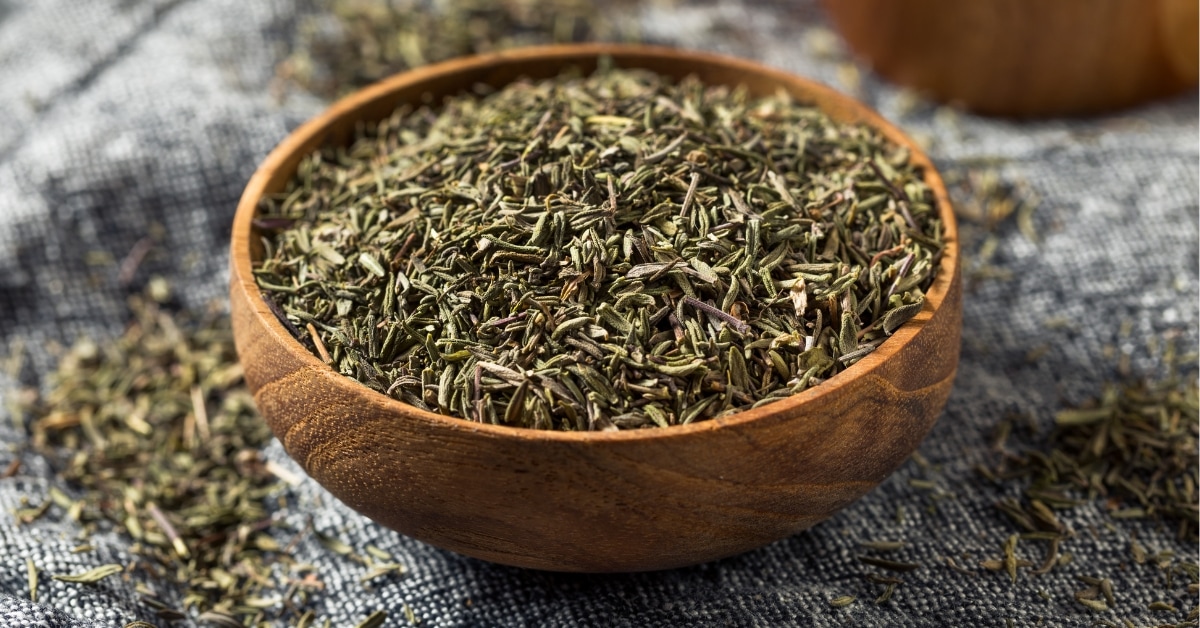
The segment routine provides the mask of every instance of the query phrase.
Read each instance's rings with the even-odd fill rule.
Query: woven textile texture
[[[1169,589],[1160,570],[1130,561],[1131,533],[1151,551],[1170,550],[1195,560],[1197,546],[1150,522],[1112,520],[1099,502],[1060,515],[1078,533],[1064,547],[1075,559],[1045,575],[1010,578],[978,567],[980,560],[997,557],[1013,526],[993,505],[1017,489],[983,482],[973,468],[990,460],[989,431],[1008,415],[1028,416],[1047,429],[1056,410],[1098,394],[1104,382],[1116,380],[1122,353],[1134,375],[1162,377],[1161,338],[1173,335],[1184,350],[1198,346],[1200,147],[1196,93],[1114,114],[1084,119],[1017,122],[959,114],[919,100],[845,63],[818,7],[808,2],[738,3],[713,0],[639,10],[644,35],[657,41],[745,56],[850,91],[920,140],[944,171],[989,162],[1005,181],[1022,182],[1039,200],[1032,221],[1042,235],[1034,243],[1009,221],[996,228],[992,272],[967,277],[961,366],[949,404],[919,454],[869,495],[813,529],[747,554],[690,568],[628,575],[559,575],[498,566],[439,550],[381,527],[347,509],[310,480],[282,490],[275,515],[297,531],[308,524],[359,549],[373,544],[403,561],[407,573],[362,584],[363,565],[324,549],[311,534],[298,543],[294,558],[313,565],[326,587],[315,612],[334,626],[352,626],[376,609],[387,609],[389,626],[407,625],[406,605],[422,626],[1006,626],[1085,626],[1128,618],[1139,626],[1182,621],[1198,601],[1178,581]],[[197,309],[227,293],[227,241],[236,201],[257,164],[287,133],[326,105],[296,88],[282,97],[272,82],[305,7],[292,0],[40,0],[0,2],[0,359],[18,353],[25,366],[0,377],[0,395],[13,395],[19,386],[42,385],[55,364],[54,349],[83,336],[114,338],[126,323],[125,299],[157,274],[171,279],[183,304]],[[26,558],[44,573],[72,573],[128,559],[129,541],[115,534],[95,538],[93,552],[71,553],[77,530],[61,516],[18,526],[13,510],[45,499],[54,475],[47,462],[22,450],[26,433],[0,409],[0,470],[20,455],[20,473],[0,481],[0,626],[120,626],[135,619],[157,622],[127,579],[113,578],[88,586],[41,579],[38,602],[29,601]],[[885,604],[873,603],[883,587],[864,578],[861,541],[902,540],[907,546],[887,557],[920,563]],[[1073,601],[1079,576],[1110,577],[1117,594],[1113,611],[1094,612]],[[153,243],[131,276],[121,277],[121,262],[144,241]],[[265,455],[303,475],[275,441]],[[1172,603],[1178,613],[1147,610],[1156,599]],[[829,600],[847,594],[858,601],[835,609]],[[967,258],[978,244],[963,233]],[[947,556],[970,573],[947,567]]]

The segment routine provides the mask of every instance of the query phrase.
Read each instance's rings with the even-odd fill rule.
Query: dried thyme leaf
[[[855,596],[845,595],[834,598],[830,601],[830,605],[835,608],[842,608],[853,604],[856,600]]]
[[[1134,562],[1137,564],[1144,564],[1146,561],[1146,549],[1135,539],[1131,539],[1130,547]]]
[[[874,603],[878,605],[883,604],[890,600],[898,586],[904,582],[898,578],[883,576],[871,573],[866,575],[867,580],[877,584],[881,584],[885,585],[884,591],[876,599]]]
[[[349,556],[354,554],[354,549],[339,538],[327,535],[317,532],[315,535],[318,541],[324,548],[337,554]]]
[[[25,559],[27,570],[27,579],[29,592],[30,598],[29,596],[30,601],[35,602],[37,601],[38,593],[38,570],[32,559],[28,558]]]
[[[1074,599],[1082,605],[1094,611],[1104,611],[1109,609],[1109,606],[1102,600],[1081,597],[1077,597]]]
[[[356,628],[378,628],[384,624],[388,616],[387,612],[383,610],[376,610],[356,625]]]
[[[1009,575],[1012,582],[1015,583],[1017,579],[1017,574],[1018,560],[1014,553],[1020,536],[1015,534],[1009,536],[1004,546],[1004,565],[1006,570]]]
[[[72,583],[93,584],[107,577],[123,572],[125,567],[118,564],[106,564],[82,573],[69,575],[53,574],[50,576],[55,580]]]
[[[382,576],[390,574],[401,574],[406,570],[401,563],[381,563],[372,565],[365,574],[359,578],[360,582],[368,582]]]

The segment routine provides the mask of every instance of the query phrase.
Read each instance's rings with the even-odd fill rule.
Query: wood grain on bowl
[[[1193,0],[827,0],[823,4],[848,46],[882,76],[947,102],[958,103],[980,113],[1019,116],[1040,116],[1096,113],[1133,105],[1182,92],[1198,84],[1200,4]]]
[[[317,481],[352,508],[390,528],[455,552],[506,564],[559,571],[611,572],[672,568],[736,554],[794,534],[835,513],[877,485],[911,454],[937,419],[949,394],[958,362],[961,304],[957,236],[953,214],[938,172],[914,144],[869,109],[829,89],[794,76],[745,61],[706,54],[642,46],[578,45],[526,49],[452,61],[399,75],[345,99],[289,136],[266,160],[247,186],[235,219],[232,244],[231,308],[238,351],[259,409],[288,452]],[[759,94],[783,88],[840,120],[866,122],[911,151],[935,194],[945,229],[946,247],[923,311],[864,359],[828,381],[784,401],[710,421],[674,427],[616,432],[547,432],[481,424],[425,412],[381,395],[333,371],[291,337],[267,307],[252,275],[253,260],[261,253],[252,220],[262,195],[282,190],[302,156],[326,142],[346,142],[358,121],[383,118],[399,104],[452,94],[481,81],[497,87],[518,77],[546,78],[574,65],[587,72],[601,55],[610,55],[618,66],[644,68],[675,77],[694,74],[707,83],[742,84]]]

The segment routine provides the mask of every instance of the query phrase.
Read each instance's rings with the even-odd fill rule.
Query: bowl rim
[[[233,219],[230,253],[230,291],[240,291],[257,325],[269,332],[303,366],[330,373],[330,383],[351,395],[365,395],[399,418],[424,422],[427,427],[525,441],[590,441],[594,442],[653,441],[694,436],[728,427],[741,426],[775,415],[792,412],[832,395],[856,378],[871,374],[912,341],[939,310],[957,281],[961,268],[957,224],[945,185],[933,163],[919,145],[866,104],[811,79],[746,59],[701,51],[642,44],[587,43],[522,47],[498,52],[462,57],[402,72],[347,95],[288,134],[261,162],[245,187]],[[383,394],[337,372],[300,344],[282,325],[268,307],[254,278],[250,245],[254,230],[252,221],[271,178],[298,152],[311,142],[323,143],[342,119],[396,91],[429,82],[487,69],[516,66],[528,61],[558,60],[564,64],[610,56],[618,67],[638,68],[638,58],[720,68],[758,77],[789,88],[802,101],[807,100],[838,121],[854,121],[871,125],[889,140],[909,150],[910,160],[923,169],[924,179],[935,198],[943,228],[943,251],[933,283],[925,294],[925,307],[867,356],[825,381],[784,399],[724,416],[683,425],[612,431],[561,431],[488,424],[422,410]]]

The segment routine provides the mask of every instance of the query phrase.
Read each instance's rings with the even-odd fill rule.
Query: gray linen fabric
[[[1025,413],[1045,429],[1062,404],[1081,402],[1117,376],[1115,354],[1128,353],[1134,374],[1162,375],[1161,353],[1147,349],[1147,341],[1174,332],[1185,349],[1198,345],[1198,134],[1196,93],[1104,117],[1020,122],[948,114],[864,73],[859,81],[829,50],[822,12],[811,2],[761,4],[712,1],[641,10],[644,32],[654,40],[742,55],[852,91],[927,144],[931,155],[946,169],[991,160],[1006,180],[1023,180],[1042,200],[1034,219],[1044,235],[1036,245],[1005,224],[993,263],[1011,275],[972,282],[966,295],[962,365],[947,409],[920,451],[929,466],[910,462],[870,494],[814,529],[741,556],[668,572],[595,576],[554,574],[497,566],[439,550],[380,527],[344,507],[310,480],[284,490],[276,515],[293,531],[311,525],[360,549],[373,544],[402,560],[408,573],[362,584],[363,566],[324,549],[311,534],[299,543],[294,557],[315,566],[327,589],[313,610],[336,626],[351,626],[377,608],[389,610],[388,625],[406,625],[405,604],[423,626],[1006,626],[1084,626],[1127,618],[1140,625],[1181,621],[1198,602],[1178,581],[1169,590],[1159,569],[1130,561],[1131,532],[1151,551],[1168,549],[1195,560],[1197,548],[1152,523],[1112,521],[1099,503],[1063,515],[1078,535],[1063,546],[1076,559],[1044,576],[1024,575],[1016,584],[977,565],[996,556],[1013,528],[992,505],[1018,488],[982,482],[972,467],[988,460],[988,430],[1008,414]],[[184,304],[195,307],[225,296],[228,228],[242,188],[259,161],[289,130],[324,107],[317,99],[294,90],[281,102],[270,85],[302,7],[294,0],[46,0],[0,3],[0,358],[20,353],[26,366],[15,378],[0,374],[0,396],[42,381],[55,363],[53,348],[82,336],[115,337],[125,322],[124,298],[156,273],[171,278]],[[26,435],[0,409],[0,469],[21,455],[21,473],[0,481],[0,626],[118,626],[135,619],[157,621],[128,582],[115,577],[88,587],[41,579],[38,603],[28,602],[25,561],[30,557],[44,574],[70,572],[128,559],[128,541],[114,535],[94,539],[95,552],[71,554],[77,531],[70,522],[48,518],[17,527],[12,510],[45,498],[53,475],[45,461],[19,451]],[[921,563],[886,604],[873,604],[882,587],[864,580],[860,541],[903,540],[908,546],[888,557]],[[1114,611],[1096,613],[1072,601],[1081,575],[1112,578],[1118,596]],[[154,245],[130,281],[121,284],[119,263],[145,239]],[[274,442],[266,455],[299,474],[299,469]],[[1179,613],[1150,612],[1145,606],[1156,599],[1171,602]],[[858,603],[835,610],[828,600],[852,594]],[[932,479],[939,491],[913,487],[913,478]],[[1022,545],[1022,556],[1040,563],[1040,549]],[[150,584],[166,599],[179,595],[162,582]],[[948,556],[972,573],[960,573],[944,565]],[[1032,363],[1025,356],[1039,347],[1045,353]]]

